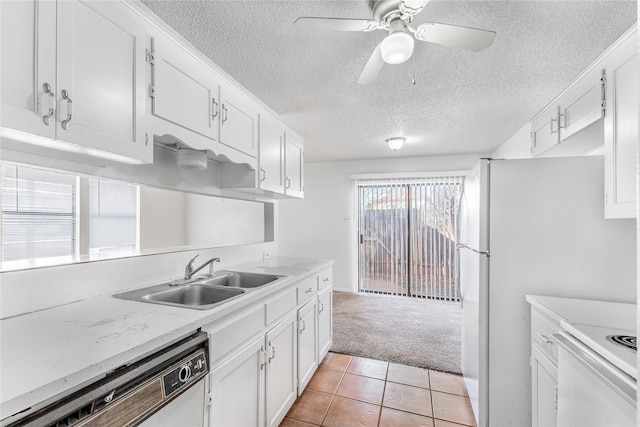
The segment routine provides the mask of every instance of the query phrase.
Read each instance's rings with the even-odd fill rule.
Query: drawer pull
[[[305,293],[309,293],[313,292],[313,288],[312,287],[308,288],[305,292]]]
[[[330,279],[328,277],[324,277],[326,278],[323,278],[323,282],[329,282]]]
[[[552,344],[553,342],[551,339],[540,333],[536,333],[536,335],[538,338],[538,340],[546,344]]]

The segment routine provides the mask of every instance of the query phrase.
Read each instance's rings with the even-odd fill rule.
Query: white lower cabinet
[[[317,292],[318,275],[309,276],[285,289],[252,304],[203,328],[209,335],[210,341],[209,408],[209,423],[210,427],[278,426],[297,398],[302,392],[317,369],[319,360],[328,352],[332,342],[331,287],[331,268],[320,272],[321,290]]]
[[[253,341],[247,346],[218,367],[213,369],[210,375],[210,425],[223,427],[238,426],[263,426],[278,426],[296,398],[296,320],[294,312],[287,318],[267,332],[265,336]]]
[[[296,318],[294,312],[283,321],[267,333],[266,342],[267,361],[265,362],[266,372],[266,416],[267,426],[278,426],[297,397],[296,390],[296,369],[297,365],[296,354]]]
[[[320,362],[328,352],[332,344],[332,292],[330,287],[325,290],[318,293],[318,305],[317,309],[318,313],[318,317],[317,321],[318,327],[318,362]]]
[[[251,343],[220,366],[213,369],[209,375],[210,381],[210,403],[209,412],[210,426],[229,427],[260,426],[264,425],[264,337],[251,341]]]
[[[547,357],[534,346],[532,349],[531,366],[532,378],[532,426],[547,427],[555,427],[557,424],[557,379],[558,373],[557,366]]]
[[[302,393],[318,366],[318,346],[316,322],[317,301],[315,297],[298,310],[298,396]]]
[[[530,362],[531,366],[532,408],[532,427],[555,427],[557,423],[558,397],[558,347],[550,338],[552,334],[558,333],[561,328],[557,322],[532,306],[531,311],[531,355]]]

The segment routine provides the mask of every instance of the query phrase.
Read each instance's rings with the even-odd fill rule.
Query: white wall
[[[305,164],[305,200],[281,201],[279,205],[279,247],[280,255],[327,258],[335,260],[333,271],[333,284],[335,289],[353,292],[357,291],[357,211],[355,206],[353,182],[348,177],[352,174],[443,171],[456,170],[471,170],[481,155],[468,155],[464,156],[442,156],[407,158],[392,158],[377,160],[312,163]]]
[[[140,220],[140,250],[172,247],[186,245],[185,218],[185,198],[187,193],[154,188],[146,186],[140,186],[140,208],[139,212]]]
[[[527,123],[521,128],[515,134],[493,152],[490,157],[497,159],[518,159],[531,158],[531,138],[530,134],[531,130],[531,123]]]

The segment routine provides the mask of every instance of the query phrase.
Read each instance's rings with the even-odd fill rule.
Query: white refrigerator
[[[604,173],[603,158],[599,156],[582,157],[511,160],[481,160],[465,183],[465,190],[461,206],[460,269],[462,304],[462,370],[479,427],[531,427],[530,310],[524,295],[533,294],[636,303],[636,220],[625,219],[604,220]]]

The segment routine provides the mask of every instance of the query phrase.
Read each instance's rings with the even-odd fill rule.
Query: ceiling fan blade
[[[372,54],[364,68],[359,78],[357,83],[363,85],[371,83],[376,80],[384,64],[381,53],[380,44],[378,44],[374,50]]]
[[[417,40],[425,41],[446,46],[464,49],[477,52],[489,47],[493,42],[496,35],[494,31],[437,23],[423,23],[415,29],[414,35]]]
[[[404,0],[399,7],[400,11],[405,15],[414,16],[421,12],[426,5],[430,0]]]
[[[296,27],[309,30],[332,31],[364,31],[364,32],[376,30],[378,28],[378,24],[375,20],[365,19],[328,18],[312,17],[300,17],[293,23]]]

